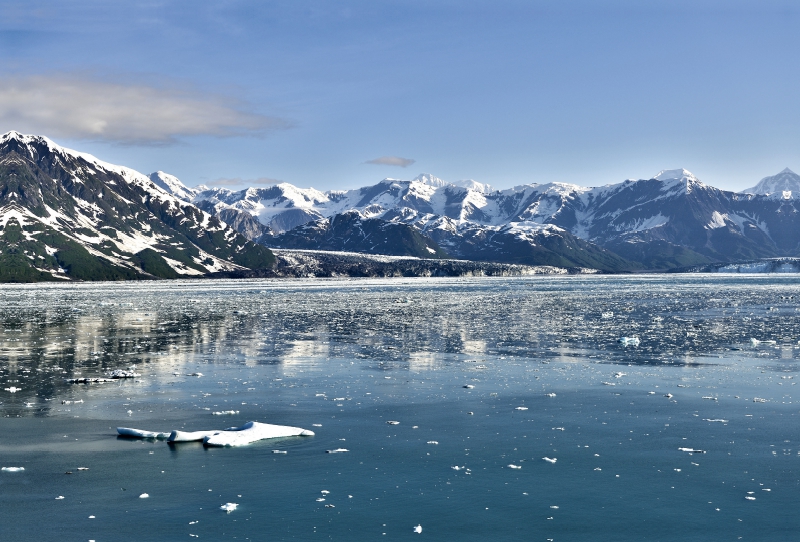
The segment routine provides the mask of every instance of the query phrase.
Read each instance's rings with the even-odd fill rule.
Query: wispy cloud
[[[283,181],[266,177],[262,177],[260,178],[251,179],[233,178],[221,178],[203,184],[216,187],[227,187],[231,186],[238,187],[246,187],[260,185],[274,185],[283,182]]]
[[[3,77],[0,81],[0,129],[64,138],[104,140],[116,143],[154,145],[171,144],[186,136],[210,135],[220,137],[261,135],[271,130],[287,128],[291,124],[284,119],[266,116],[249,110],[247,105],[227,97],[171,88],[160,88],[143,84],[115,83],[84,76],[58,74],[20,77]]]
[[[363,162],[366,164],[381,165],[396,166],[404,168],[415,163],[415,159],[411,159],[394,156],[383,156],[378,158],[377,158]]]

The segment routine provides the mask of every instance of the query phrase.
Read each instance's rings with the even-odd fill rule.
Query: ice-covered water
[[[2,286],[0,297],[0,465],[0,514],[0,540],[19,540],[334,539],[365,540],[417,537],[440,540],[795,540],[800,532],[800,458],[797,389],[800,330],[800,278],[792,276],[672,276],[270,281],[211,281],[73,285]],[[223,429],[252,420],[311,429],[316,435],[263,441],[239,448],[208,448],[199,444],[117,438],[117,425],[159,432]],[[71,384],[66,379],[103,378],[118,368],[141,376],[91,384]]]

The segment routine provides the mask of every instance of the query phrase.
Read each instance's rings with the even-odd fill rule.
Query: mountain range
[[[60,146],[46,138],[10,132],[0,137],[0,280],[121,279],[170,278],[192,276],[263,276],[277,264],[271,248],[407,256],[428,259],[457,259],[522,265],[596,269],[604,271],[654,271],[767,258],[800,256],[800,177],[788,168],[740,194],[706,185],[685,169],[665,170],[649,179],[634,180],[593,188],[561,183],[529,184],[503,190],[470,180],[450,183],[426,173],[410,180],[388,179],[359,189],[325,192],[284,183],[240,190],[199,186],[191,189],[174,176],[159,171],[148,176]]]

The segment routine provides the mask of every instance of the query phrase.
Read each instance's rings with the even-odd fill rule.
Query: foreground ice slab
[[[170,433],[164,432],[156,432],[124,427],[117,427],[117,431],[120,436],[135,438],[143,438],[166,439],[170,437]]]
[[[184,431],[173,430],[167,438],[168,442],[185,442],[202,441],[207,437],[212,436],[221,432],[221,430],[188,432]]]
[[[314,436],[314,432],[309,430],[296,427],[267,424],[251,421],[238,428],[222,431],[204,438],[204,444],[211,446],[239,446],[249,444],[260,440],[267,439],[294,436]]]

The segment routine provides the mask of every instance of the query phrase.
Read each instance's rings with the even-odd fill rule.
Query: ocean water
[[[25,467],[19,472],[0,471],[0,540],[475,540],[800,540],[800,404],[796,389],[800,348],[800,276],[653,275],[639,276],[354,280],[207,281],[10,286],[0,288],[0,467]],[[118,425],[156,431],[221,429],[251,420],[308,428],[317,435],[263,441],[241,448],[205,448],[200,444],[117,438]],[[102,384],[68,384],[65,378],[101,376],[107,371],[135,365],[141,377]],[[637,337],[639,345],[619,343],[620,337]],[[238,508],[228,514],[219,507],[237,502]]]

